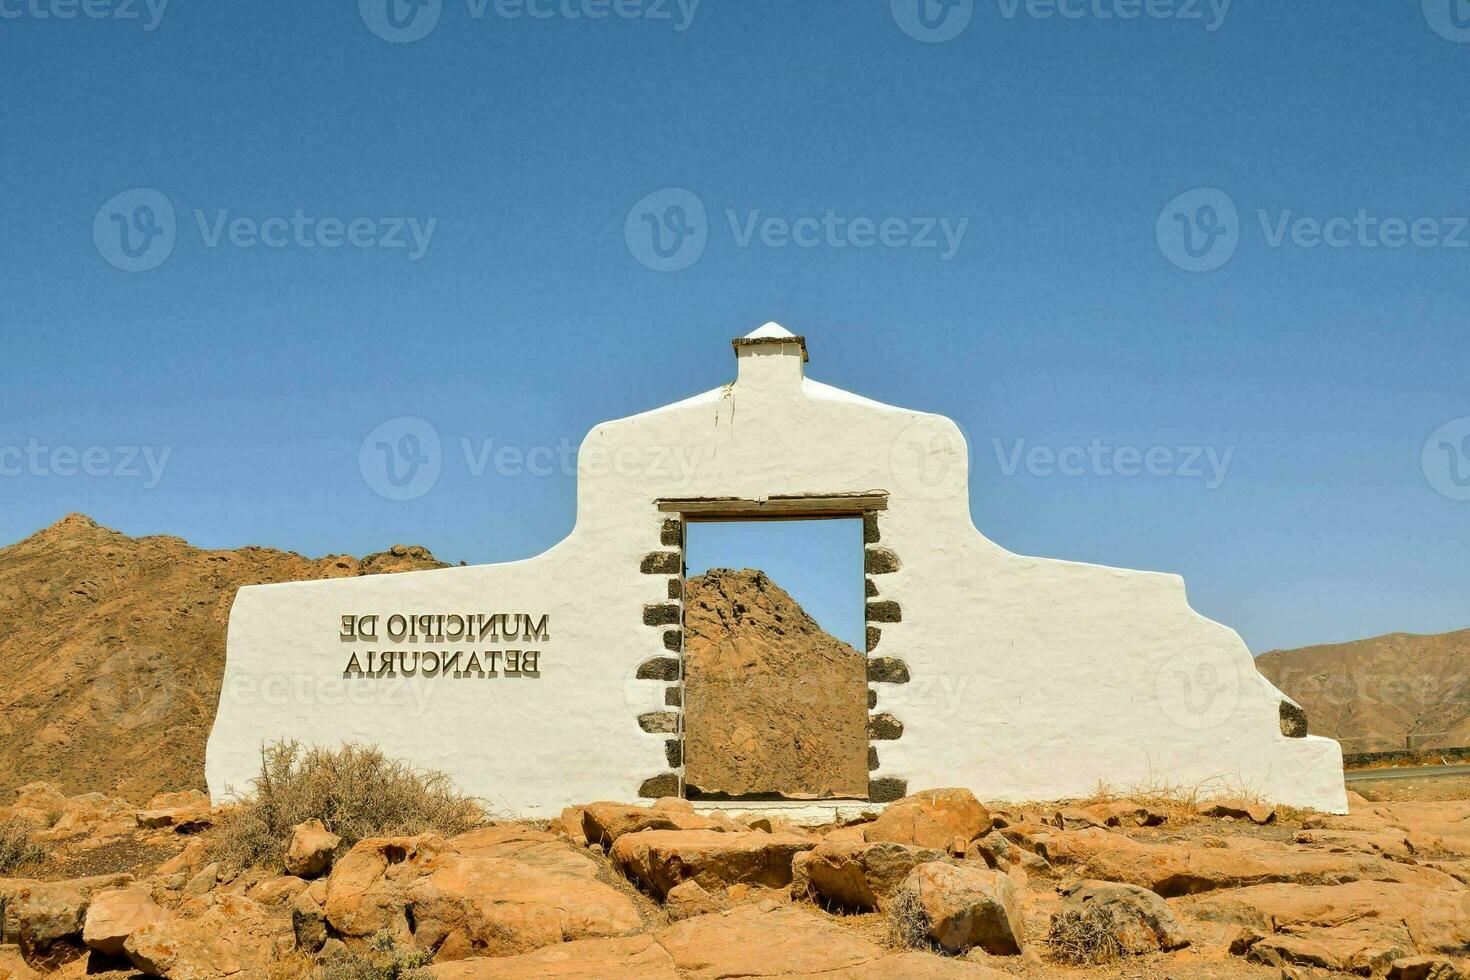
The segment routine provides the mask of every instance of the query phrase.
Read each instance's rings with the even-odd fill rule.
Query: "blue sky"
[[[813,377],[878,399],[953,416],[972,440],[972,509],[979,528],[1012,551],[1183,573],[1196,608],[1239,629],[1253,649],[1466,627],[1470,574],[1470,343],[1467,339],[1467,161],[1470,4],[1459,0],[1238,0],[1229,6],[1114,0],[1016,3],[1002,0],[916,10],[917,0],[706,0],[695,7],[641,0],[547,3],[447,0],[387,16],[385,2],[89,3],[91,15],[61,19],[67,0],[0,0],[0,269],[0,540],[14,541],[74,510],[131,534],[173,533],[205,546],[269,545],[320,555],[420,542],[450,561],[488,562],[535,555],[571,529],[575,488],[565,466],[472,466],[483,450],[575,447],[590,426],[708,389],[732,376],[729,339],[773,318],[810,338]],[[408,501],[378,494],[361,473],[358,450],[377,425],[404,415],[426,419],[443,443],[442,471],[432,489]],[[665,258],[637,235],[646,212],[680,249]],[[1153,474],[1121,470],[1154,448]]]
[[[789,593],[822,628],[859,650],[865,650],[865,611],[862,520],[837,519],[833,520],[691,523],[686,530],[686,573],[693,576],[715,568],[759,568]]]

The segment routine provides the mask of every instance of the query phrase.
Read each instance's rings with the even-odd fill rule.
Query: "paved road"
[[[1371,769],[1350,771],[1345,774],[1346,781],[1356,782],[1417,778],[1432,778],[1452,776],[1470,776],[1470,765],[1452,765],[1398,768]]]

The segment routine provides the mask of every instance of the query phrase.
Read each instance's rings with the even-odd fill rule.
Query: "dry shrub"
[[[4,821],[0,821],[0,876],[6,876],[23,866],[38,863],[45,859],[46,853],[31,837],[36,828],[29,822],[17,817],[13,817]]]
[[[1119,924],[1112,909],[1098,907],[1089,907],[1082,911],[1068,909],[1052,916],[1047,941],[1052,957],[1062,963],[1077,966],[1093,966],[1113,962],[1122,956],[1125,950],[1118,938]]]
[[[929,948],[931,944],[929,937],[929,922],[917,893],[903,887],[896,892],[888,910],[888,923],[891,941],[902,948]]]
[[[390,760],[374,747],[348,743],[337,749],[303,748],[295,741],[263,746],[260,775],[252,782],[252,790],[229,809],[210,839],[215,856],[229,867],[278,867],[294,826],[313,817],[342,839],[343,850],[364,838],[413,835],[432,831],[448,838],[484,824],[486,815],[476,800],[458,793],[445,773],[415,769],[399,761]]]
[[[406,980],[422,975],[418,971],[429,964],[433,954],[429,951],[400,946],[390,932],[385,930],[377,932],[363,949],[347,950],[323,958],[314,975],[317,980]]]

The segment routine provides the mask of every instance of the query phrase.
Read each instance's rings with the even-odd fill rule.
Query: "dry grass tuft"
[[[923,949],[932,946],[929,937],[929,922],[916,893],[905,889],[899,889],[888,909],[888,927],[892,942],[899,947]]]
[[[376,748],[347,743],[336,750],[317,748],[303,750],[297,742],[282,742],[263,747],[260,775],[252,782],[252,791],[228,811],[209,839],[215,857],[231,868],[279,866],[293,826],[314,817],[343,839],[343,849],[368,837],[404,836],[433,832],[449,837],[482,825],[487,818],[478,801],[458,793],[445,773],[419,770],[386,757]]]
[[[1111,909],[1090,907],[1083,911],[1068,909],[1052,916],[1046,942],[1053,958],[1060,962],[1075,966],[1095,966],[1117,961],[1126,951],[1117,937],[1119,925]]]
[[[337,955],[324,957],[312,976],[318,980],[405,980],[425,975],[418,972],[430,963],[432,952],[400,946],[391,933],[384,930],[377,932],[363,949],[343,951]]]
[[[45,860],[46,852],[31,837],[36,828],[30,823],[17,817],[13,817],[0,823],[0,876],[7,876],[23,866],[39,863]]]

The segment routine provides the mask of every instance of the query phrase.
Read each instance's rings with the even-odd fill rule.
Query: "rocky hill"
[[[1263,654],[1255,662],[1263,674],[1306,709],[1311,733],[1339,739],[1348,753],[1470,746],[1470,629],[1466,630],[1434,635],[1396,633],[1347,643],[1320,645]]]
[[[759,570],[712,569],[687,581],[685,600],[685,784],[703,795],[866,798],[868,792],[866,655],[825,632],[792,597]]]
[[[423,548],[400,546],[359,560],[345,555],[313,559],[271,549],[201,550],[174,536],[128,537],[75,513],[20,542],[0,549],[0,740],[0,803],[9,800],[19,786],[41,779],[58,783],[71,793],[95,791],[141,800],[165,789],[204,788],[203,756],[223,673],[225,630],[234,593],[243,585],[444,567]]]

